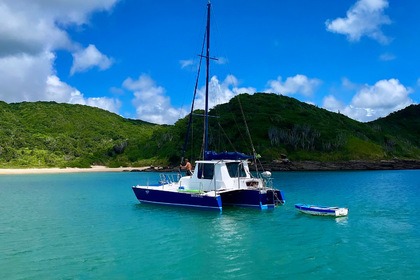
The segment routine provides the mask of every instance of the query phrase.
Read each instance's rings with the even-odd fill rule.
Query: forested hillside
[[[324,161],[375,160],[399,158],[404,159],[420,159],[420,105],[412,105],[387,117],[368,123],[360,123],[341,114],[328,111],[292,98],[273,94],[258,93],[252,95],[242,94],[234,98],[227,103],[219,105],[210,111],[210,148],[217,151],[233,150],[251,153],[251,140],[246,131],[248,126],[255,150],[260,154],[262,162],[270,162],[286,156],[293,161],[307,160]],[[86,167],[96,164],[111,166],[177,165],[180,159],[188,122],[188,116],[179,120],[173,125],[157,125],[137,120],[125,119],[115,114],[96,108],[81,105],[59,104],[52,102],[19,103],[11,104],[0,102],[0,167]],[[203,118],[199,116],[202,112],[196,110],[185,155],[193,160],[199,158],[203,129]]]
[[[419,105],[409,107],[410,116],[403,110],[390,116],[391,122],[386,118],[370,123],[360,123],[341,114],[331,112],[289,97],[263,93],[257,93],[252,95],[242,94],[234,98],[225,104],[219,105],[210,111],[210,116],[218,116],[210,119],[210,148],[218,151],[229,150],[236,150],[251,153],[251,141],[247,135],[245,123],[247,124],[256,150],[262,157],[262,161],[269,162],[280,158],[285,155],[292,160],[339,161],[356,160],[375,160],[397,158],[403,158],[420,159],[419,131],[420,109]],[[164,132],[173,134],[171,138],[177,143],[166,142],[167,151],[180,146],[186,134],[182,130],[187,124],[187,117],[176,123],[173,129]],[[193,126],[193,133],[195,140],[189,142],[189,151],[194,150],[188,156],[192,158],[199,153],[201,147],[202,123],[202,118],[197,117]],[[241,115],[244,111],[245,120]],[[181,137],[174,137],[180,133]]]
[[[26,102],[11,104],[0,102],[0,167],[88,167],[92,164],[101,164],[112,166],[126,165],[127,163],[140,164],[143,156],[141,147],[148,141],[153,132],[163,128],[152,124],[123,118],[117,115],[101,109],[81,105],[59,104],[52,102],[40,102],[30,103]]]
[[[420,105],[410,105],[404,109],[391,114],[385,118],[381,118],[370,123],[370,125],[384,137],[383,140],[386,151],[389,150],[405,157],[410,158],[417,154],[418,156],[418,150],[420,146]]]

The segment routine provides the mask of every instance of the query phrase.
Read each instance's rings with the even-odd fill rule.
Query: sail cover
[[[250,156],[243,153],[237,152],[222,152],[218,153],[214,151],[206,151],[204,154],[205,160],[239,160],[252,159],[253,157],[254,156]]]

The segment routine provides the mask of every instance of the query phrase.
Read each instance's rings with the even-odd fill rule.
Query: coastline
[[[263,164],[264,169],[274,171],[335,171],[346,170],[350,171],[355,170],[403,170],[420,169],[420,160],[412,159],[403,160],[401,159],[394,159],[390,160],[380,160],[376,161],[362,160],[355,160],[331,162],[305,161],[274,161],[271,163]]]
[[[11,169],[5,168],[0,168],[0,175],[4,175],[35,174],[51,174],[72,173],[82,173],[105,172],[131,172],[144,171],[150,168],[149,166],[145,167],[127,167],[109,168],[105,166],[91,166],[91,168],[20,168],[22,169],[16,168]]]
[[[393,160],[382,160],[376,161],[356,160],[332,162],[304,161],[274,161],[270,163],[263,163],[263,169],[271,171],[316,171],[369,170],[403,170],[420,169],[420,160],[405,160],[395,159]],[[175,167],[156,167],[152,166],[136,167],[125,167],[111,168],[104,166],[92,166],[89,168],[60,168],[56,167],[52,168],[0,168],[0,175],[39,174],[81,173],[106,172],[173,172],[178,169]],[[255,169],[252,165],[250,168],[253,170]]]

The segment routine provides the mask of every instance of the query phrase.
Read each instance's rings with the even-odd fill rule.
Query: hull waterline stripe
[[[164,205],[179,206],[189,207],[202,208],[206,208],[213,209],[222,210],[222,207],[205,206],[189,204],[173,203],[159,202],[144,200],[140,200],[139,198],[139,202],[143,203],[156,204]]]

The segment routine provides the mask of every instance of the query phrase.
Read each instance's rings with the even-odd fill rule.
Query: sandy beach
[[[150,167],[128,167],[110,168],[103,166],[93,166],[90,168],[31,168],[23,169],[25,168],[19,169],[0,169],[0,175],[26,174],[48,174],[71,173],[75,173],[96,172],[124,172],[136,170],[134,171],[140,171],[148,169]]]

